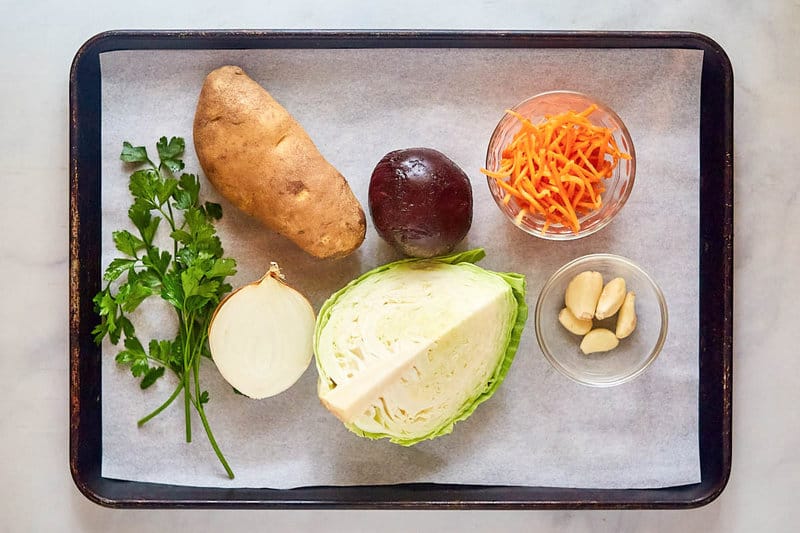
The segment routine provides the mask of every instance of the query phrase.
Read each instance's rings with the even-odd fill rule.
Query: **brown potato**
[[[324,159],[302,126],[264,89],[237,66],[224,66],[213,71],[207,76],[199,97],[193,128],[195,150],[206,176],[222,195],[240,209],[291,240],[308,253],[319,258],[342,257],[354,251],[364,240],[366,228],[364,212],[344,177]]]

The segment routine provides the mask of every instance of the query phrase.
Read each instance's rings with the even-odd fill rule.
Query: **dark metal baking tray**
[[[704,35],[679,32],[348,31],[195,31],[109,31],[91,38],[77,51],[70,73],[70,349],[70,471],[79,490],[92,501],[110,507],[327,508],[491,508],[495,509],[662,508],[693,508],[713,501],[726,486],[731,467],[733,248],[733,78],[731,63],[720,46]],[[575,489],[544,487],[420,484],[345,487],[319,486],[285,490],[205,488],[124,481],[102,478],[101,354],[90,333],[97,322],[91,299],[101,285],[101,173],[100,128],[101,120],[100,53],[117,50],[180,49],[274,49],[377,48],[662,48],[703,50],[700,121],[700,246],[699,417],[700,483],[659,489]]]

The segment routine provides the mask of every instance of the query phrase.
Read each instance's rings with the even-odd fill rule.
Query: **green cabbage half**
[[[337,387],[356,379],[362,371],[362,383],[377,370],[385,372],[386,366],[402,354],[414,354],[412,366],[392,375],[374,394],[360,396],[365,404],[345,425],[356,434],[372,439],[389,438],[392,442],[406,446],[450,433],[455,423],[469,417],[477,406],[491,397],[505,377],[513,361],[527,317],[524,275],[488,271],[473,264],[486,256],[482,248],[432,259],[407,259],[381,266],[362,275],[331,296],[321,307],[316,324],[314,346],[319,377],[318,392],[322,400]]]

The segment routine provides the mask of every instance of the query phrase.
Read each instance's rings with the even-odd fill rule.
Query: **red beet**
[[[472,191],[469,179],[462,169],[442,153],[428,148],[411,148],[390,152],[382,158],[373,171],[369,187],[369,211],[379,235],[404,254],[415,257],[432,257],[450,252],[466,235],[471,225],[473,206]]]

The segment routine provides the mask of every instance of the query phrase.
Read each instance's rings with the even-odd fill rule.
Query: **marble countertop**
[[[0,125],[0,229],[0,288],[5,296],[0,307],[0,387],[4,409],[0,421],[0,531],[203,531],[259,529],[298,531],[610,531],[795,531],[800,513],[796,500],[800,485],[800,408],[800,383],[794,303],[800,296],[800,234],[792,224],[800,214],[794,158],[800,102],[800,5],[796,0],[638,3],[619,0],[592,3],[570,0],[544,5],[526,1],[373,2],[309,0],[270,2],[248,0],[233,8],[205,0],[145,1],[114,4],[93,0],[71,3],[40,0],[20,4],[0,18]],[[690,511],[405,512],[399,511],[124,511],[104,509],[86,500],[74,487],[68,469],[68,285],[68,72],[73,55],[85,40],[102,30],[126,28],[242,28],[257,28],[649,30],[683,30],[704,33],[722,45],[733,62],[735,85],[735,247],[733,472],[725,492],[709,506]]]

